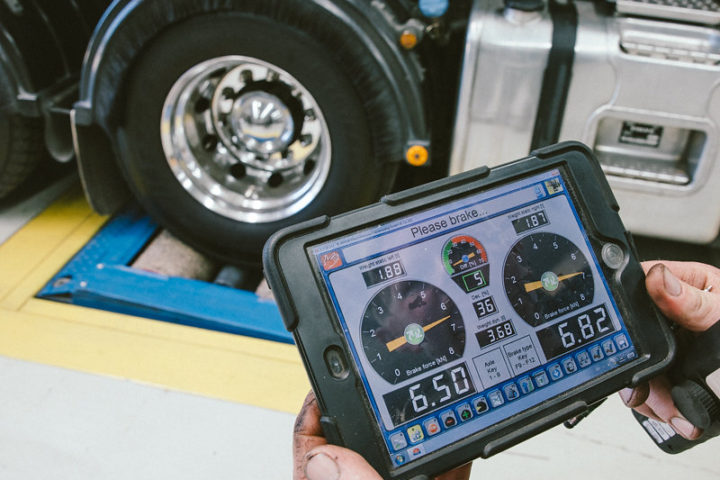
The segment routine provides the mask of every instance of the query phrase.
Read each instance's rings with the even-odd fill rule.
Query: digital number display
[[[548,220],[545,212],[541,210],[535,213],[521,217],[512,221],[512,224],[515,230],[516,234],[520,234],[528,230],[542,226],[547,224]]]
[[[424,378],[415,383],[384,395],[383,398],[391,417],[392,422],[396,426],[433,411],[467,396],[474,394],[476,391],[465,364],[461,363],[445,370]]]
[[[478,318],[479,319],[497,312],[497,308],[494,300],[492,296],[490,296],[473,303],[474,308]]]
[[[563,321],[537,331],[537,337],[548,360],[563,354],[580,346],[591,342],[614,332],[615,328],[604,306],[600,305],[579,313]]]
[[[516,332],[511,321],[509,320],[487,329],[477,332],[476,337],[481,347],[484,347],[496,342],[512,336],[516,334]]]
[[[461,276],[462,282],[462,286],[467,293],[469,293],[475,290],[483,287],[487,285],[487,282],[482,270],[483,269],[479,269],[473,272],[470,272]]]
[[[399,260],[388,264],[380,266],[361,273],[365,282],[365,283],[368,288],[377,284],[396,278],[401,277],[405,275],[405,270],[401,262]]]

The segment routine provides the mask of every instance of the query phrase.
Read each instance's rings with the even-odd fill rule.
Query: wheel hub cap
[[[160,122],[160,137],[169,167],[181,186],[208,210],[234,220],[251,223],[273,222],[287,218],[309,205],[320,193],[329,175],[331,146],[327,124],[315,98],[294,76],[277,66],[255,58],[240,56],[224,56],[207,60],[191,68],[178,78],[166,97]]]
[[[235,102],[231,114],[231,125],[237,133],[239,142],[243,143],[248,150],[263,155],[268,155],[286,149],[291,143],[295,127],[291,112],[288,108],[277,96],[261,91],[255,91],[241,95]]]

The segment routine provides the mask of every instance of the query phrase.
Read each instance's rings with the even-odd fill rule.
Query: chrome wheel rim
[[[205,61],[191,68],[178,78],[167,95],[163,107],[160,127],[162,146],[171,171],[181,186],[207,209],[230,219],[251,223],[265,223],[284,219],[302,210],[316,198],[327,180],[331,161],[329,132],[320,107],[307,89],[289,73],[271,64],[258,59],[241,56],[224,56]]]

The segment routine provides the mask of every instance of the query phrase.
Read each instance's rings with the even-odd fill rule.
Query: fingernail
[[[619,394],[622,400],[625,404],[625,405],[630,406],[630,402],[632,398],[634,391],[633,389],[629,388],[625,388],[619,392]]]
[[[333,459],[324,453],[318,453],[308,459],[305,468],[305,475],[308,480],[339,480],[340,476],[340,473],[337,465]]]
[[[679,281],[672,273],[667,267],[663,268],[664,276],[664,284],[665,288],[670,295],[675,296],[679,296],[682,291],[682,287]]]
[[[696,427],[687,420],[681,417],[673,417],[670,422],[673,428],[681,435],[686,438],[692,438],[695,431]]]

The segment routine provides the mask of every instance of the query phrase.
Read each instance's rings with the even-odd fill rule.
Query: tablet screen
[[[392,465],[399,466],[431,453],[594,379],[639,356],[609,290],[560,170],[554,169],[434,207],[419,211],[309,247],[308,251],[326,287],[371,404]]]

